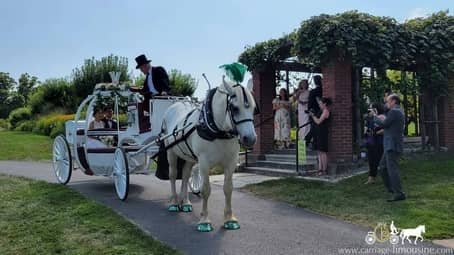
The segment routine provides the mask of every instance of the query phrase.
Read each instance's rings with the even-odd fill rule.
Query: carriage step
[[[259,174],[269,176],[288,177],[298,176],[297,175],[296,169],[292,170],[286,169],[279,169],[275,168],[261,167],[250,166],[242,168],[242,172]]]

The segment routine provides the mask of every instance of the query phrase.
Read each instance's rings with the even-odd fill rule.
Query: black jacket
[[[160,93],[164,92],[168,92],[170,91],[169,80],[168,74],[164,68],[160,66],[156,66],[158,67],[152,67],[152,78],[155,89]],[[148,85],[148,75],[147,75],[144,82],[141,92],[144,96],[151,96]]]
[[[110,120],[112,123],[111,125],[113,126],[109,127],[109,121],[107,119],[103,119],[104,125],[105,123],[105,128],[117,129],[118,125],[117,127],[117,123],[116,121],[112,119]]]
[[[308,109],[313,111],[314,113],[318,113],[320,110],[320,108],[316,99],[317,97],[322,98],[322,87],[320,86],[310,90],[309,94],[308,105]]]

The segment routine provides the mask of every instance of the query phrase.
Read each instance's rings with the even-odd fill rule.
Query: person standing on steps
[[[274,125],[274,139],[278,148],[279,149],[288,148],[290,143],[290,132],[291,128],[290,123],[290,109],[291,105],[289,99],[288,93],[285,88],[281,88],[278,97],[272,101],[273,107],[274,112],[275,110]]]
[[[308,105],[307,107],[309,112],[311,112],[316,115],[320,113],[320,107],[318,101],[323,96],[322,83],[322,77],[319,75],[317,75],[312,78],[316,87],[313,89],[309,91]],[[308,134],[307,134],[305,139],[307,144],[309,144],[313,142],[313,141],[317,136],[317,129],[316,125],[312,122],[310,126],[310,129]]]
[[[300,81],[298,88],[294,95],[295,100],[298,104],[297,110],[298,118],[298,127],[301,127],[298,134],[301,141],[305,139],[310,130],[310,125],[306,125],[309,121],[309,116],[307,112],[308,108],[308,101],[309,95],[308,84],[308,80],[304,79]]]

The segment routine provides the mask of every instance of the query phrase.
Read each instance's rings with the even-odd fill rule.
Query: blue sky
[[[2,0],[0,6],[0,27],[2,34],[0,41],[0,71],[10,73],[16,80],[24,71],[36,76],[41,80],[49,78],[69,77],[73,68],[82,65],[84,59],[92,57],[98,58],[111,54],[128,57],[131,69],[135,67],[134,57],[144,52],[152,60],[154,65],[161,65],[168,69],[176,68],[195,77],[200,81],[196,96],[204,95],[207,86],[200,75],[205,72],[213,84],[218,84],[223,73],[217,69],[219,65],[235,61],[246,45],[252,45],[260,41],[278,37],[298,27],[301,21],[322,13],[332,14],[354,9],[376,15],[393,17],[400,21],[442,10],[453,9],[454,1],[449,0],[429,1],[414,0],[388,1],[361,1],[357,0],[329,1],[282,0],[278,1],[252,0],[211,1],[207,0],[192,1],[110,0],[81,0],[77,1],[61,0]]]

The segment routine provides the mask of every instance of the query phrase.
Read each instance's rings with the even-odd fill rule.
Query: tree
[[[31,76],[27,73],[23,73],[18,80],[18,84],[17,91],[20,95],[22,95],[26,104],[28,101],[28,97],[30,93],[37,84],[38,86],[38,78],[34,76]]]
[[[112,82],[109,73],[110,71],[114,71],[121,72],[120,81],[125,81],[129,79],[128,70],[128,63],[127,58],[111,55],[106,57],[101,58],[101,60],[97,60],[93,58],[85,60],[84,64],[79,68],[74,69],[72,75],[72,83],[75,87],[76,94],[79,102],[85,98],[90,94],[92,94],[94,87],[97,83]]]
[[[134,82],[136,87],[141,87],[144,83],[146,76],[141,73],[140,74],[138,77],[135,77]]]
[[[70,112],[74,111],[76,106],[78,103],[74,97],[74,87],[70,83],[70,82],[64,79],[48,79],[41,84],[30,96],[28,104],[33,114],[43,113],[47,113],[52,112],[58,110],[62,110],[65,112]]]
[[[172,94],[180,96],[192,96],[194,93],[198,85],[198,81],[189,74],[184,74],[180,71],[175,69],[172,69],[169,74],[170,87],[171,89]]]
[[[0,72],[0,103],[1,101],[0,108],[0,118],[7,118],[11,110],[13,109],[11,105],[7,103],[10,96],[11,91],[14,87],[16,83],[14,79],[8,74],[10,73]]]

